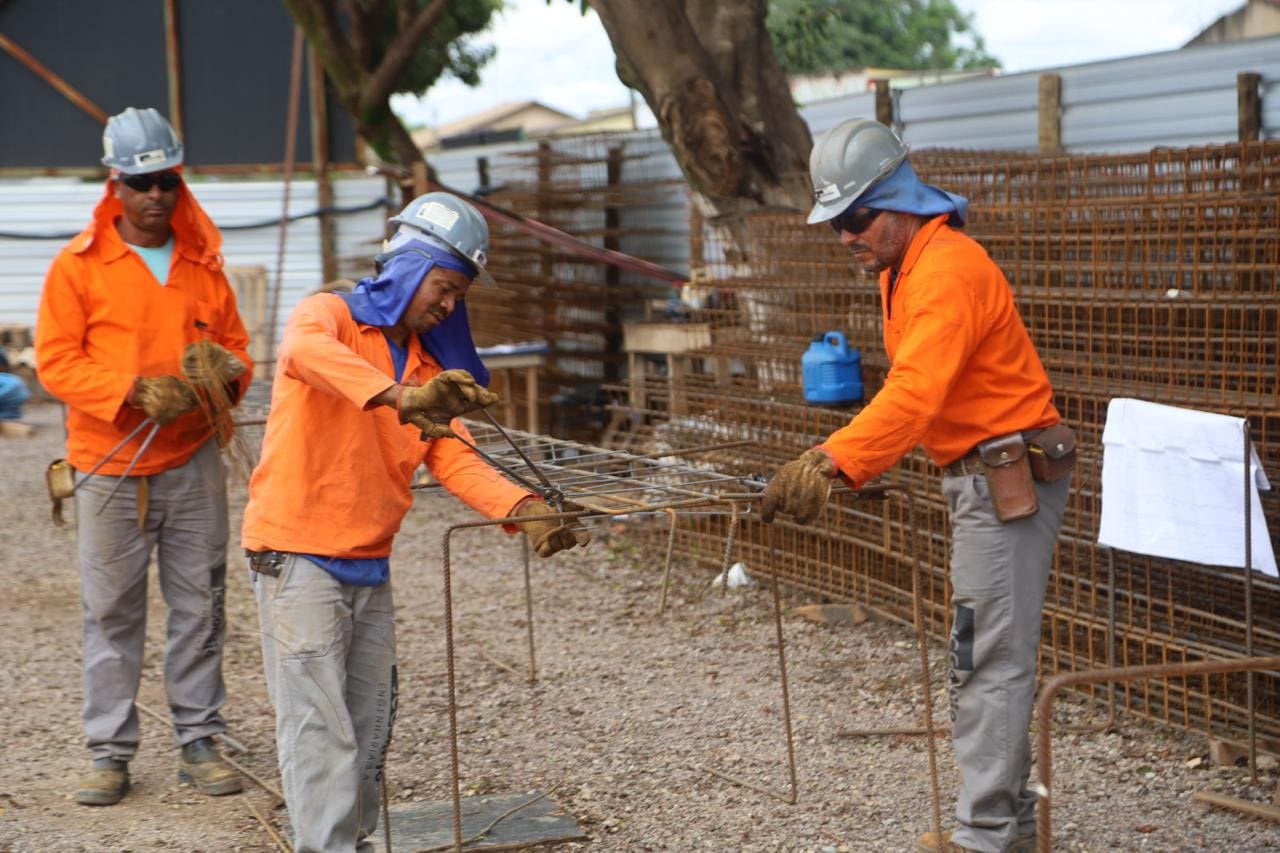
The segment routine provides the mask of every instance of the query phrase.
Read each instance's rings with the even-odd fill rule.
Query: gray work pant
[[[390,583],[372,587],[343,584],[319,566],[297,555],[288,555],[277,577],[253,573],[262,637],[263,658],[270,698],[275,709],[278,758],[297,853],[325,851],[373,851],[368,838],[377,825],[384,764],[396,712],[397,692],[393,601]]]
[[[950,685],[952,738],[962,783],[955,813],[960,823],[951,840],[967,849],[995,853],[1006,850],[1015,838],[1035,834],[1035,796],[1026,789],[1030,768],[1029,724],[1033,708],[1042,611],[1055,545],[1069,490],[1070,476],[1051,484],[1036,483],[1040,510],[1029,518],[1002,524],[994,514],[984,475],[944,476],[943,491],[948,503],[953,536],[951,568],[955,614],[950,641]]]
[[[167,697],[179,746],[227,730],[219,712],[226,698],[221,666],[225,627],[225,566],[228,531],[225,473],[215,442],[209,441],[184,465],[147,477],[150,495],[144,526],[139,528],[136,502],[139,477],[129,477],[100,514],[105,498],[120,478],[96,475],[76,491],[84,635],[84,683],[83,722],[93,758],[133,759],[139,740],[139,724],[135,701],[141,674],[146,625],[147,569],[154,548],[157,557],[159,582],[168,610],[164,670]]]

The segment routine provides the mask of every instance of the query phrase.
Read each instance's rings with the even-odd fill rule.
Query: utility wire
[[[389,209],[398,209],[398,205],[388,198],[381,197],[364,204],[348,206],[327,206],[305,212],[292,214],[287,217],[288,223],[324,215],[352,215],[380,208]],[[68,240],[78,235],[81,231],[32,233],[12,232],[0,230],[0,239],[27,240]],[[266,219],[236,224],[218,225],[220,232],[250,230],[271,227],[279,227],[281,220],[279,216]]]

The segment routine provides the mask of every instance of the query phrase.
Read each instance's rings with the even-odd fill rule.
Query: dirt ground
[[[840,738],[843,728],[919,725],[918,659],[912,630],[890,622],[826,627],[789,614],[785,622],[799,788],[796,806],[723,781],[705,770],[711,766],[782,793],[788,781],[769,587],[711,595],[707,573],[680,570],[666,615],[657,615],[661,556],[642,552],[611,524],[589,549],[534,563],[533,587],[539,680],[531,685],[493,662],[503,660],[523,672],[527,654],[520,542],[490,529],[460,533],[453,545],[462,786],[467,795],[545,790],[577,819],[589,841],[561,846],[567,850],[897,851],[931,826],[925,743],[918,737]],[[288,824],[271,795],[254,786],[242,795],[209,799],[176,782],[177,754],[165,724],[144,715],[142,747],[132,769],[135,788],[121,804],[103,809],[78,806],[72,799],[76,777],[89,766],[80,726],[80,621],[75,529],[52,526],[42,471],[61,451],[60,411],[48,404],[28,412],[41,429],[31,440],[0,440],[0,505],[5,506],[0,538],[6,584],[0,631],[0,851],[256,851],[277,849],[249,808],[257,808],[277,829]],[[1280,850],[1280,827],[1191,802],[1191,794],[1204,787],[1269,802],[1277,771],[1250,786],[1247,769],[1210,767],[1204,739],[1122,718],[1120,731],[1101,735],[1067,730],[1097,718],[1096,711],[1074,700],[1060,702],[1054,758],[1054,840],[1059,850]],[[446,526],[475,517],[449,497],[423,492],[398,537],[392,572],[397,597],[401,698],[388,769],[393,803],[446,799],[449,781],[441,602],[441,539]],[[263,777],[277,783],[272,717],[262,676],[255,609],[240,551],[231,547],[228,573],[227,716],[232,734],[250,750],[238,760]],[[165,609],[152,582],[147,657],[139,701],[163,714],[166,708],[161,673]],[[955,794],[956,774],[947,740],[938,740],[944,823]],[[934,645],[936,704],[943,705],[944,654]],[[244,499],[243,484],[234,484],[232,514],[235,531]],[[787,596],[787,609],[809,601]]]

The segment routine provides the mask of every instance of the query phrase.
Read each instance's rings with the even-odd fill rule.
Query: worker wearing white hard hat
[[[952,532],[951,732],[961,778],[954,831],[922,834],[916,848],[924,853],[1031,851],[1035,840],[1035,795],[1027,788],[1030,760],[1028,730],[1034,697],[1042,609],[1057,535],[1065,510],[1074,459],[1074,438],[1055,408],[1048,376],[1019,316],[1008,281],[983,248],[961,230],[968,215],[968,200],[919,180],[902,141],[890,129],[868,119],[852,119],[817,138],[809,163],[816,199],[807,221],[830,224],[860,267],[879,278],[884,341],[892,365],[880,392],[845,426],[779,469],[765,490],[761,515],[769,522],[780,512],[805,525],[818,519],[837,478],[856,489],[887,470],[919,444],[941,469]]]

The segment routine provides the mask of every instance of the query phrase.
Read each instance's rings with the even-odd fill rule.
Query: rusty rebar
[[[725,539],[722,563],[722,569],[719,578],[721,582],[721,595],[726,596],[729,588],[729,572],[741,517],[739,504],[735,501],[731,506],[731,516],[728,530]]]
[[[1254,654],[1252,532],[1252,505],[1253,483],[1252,448],[1249,422],[1247,418],[1243,421],[1244,519],[1244,591],[1246,656],[1252,658]],[[1255,785],[1258,781],[1255,691],[1255,676],[1250,670],[1246,675],[1248,759],[1251,780]]]
[[[784,795],[711,767],[703,766],[702,770],[726,781],[774,798],[793,806],[798,802],[798,787],[794,751],[794,741],[790,707],[784,636],[782,624],[782,609],[776,568],[771,568],[770,572],[775,628],[778,652],[780,681],[790,789],[788,794]],[[772,567],[778,566],[773,525],[767,524],[765,530]],[[737,521],[739,517],[735,503],[733,521]]]
[[[1182,678],[1199,675],[1258,671],[1280,669],[1280,655],[1262,658],[1204,661],[1125,667],[1113,669],[1089,670],[1058,674],[1043,683],[1035,707],[1035,717],[1037,728],[1037,779],[1036,792],[1039,798],[1037,824],[1037,845],[1040,853],[1052,853],[1052,820],[1051,816],[1052,790],[1052,706],[1057,693],[1066,687],[1098,683],[1106,681],[1121,682],[1160,678]]]
[[[530,548],[527,536],[522,536],[522,550],[526,616],[526,628],[528,648],[529,674],[526,680],[530,683],[537,683],[537,672],[535,646],[535,640],[530,561]]]
[[[455,532],[469,529],[513,524],[519,521],[569,519],[577,519],[590,513],[584,510],[569,512],[561,512],[458,523],[447,528],[442,539],[442,588],[446,665],[447,699],[450,739],[451,794],[453,810],[454,847],[455,851],[461,851],[463,845],[458,731],[453,608],[451,574],[451,538]]]
[[[34,74],[99,123],[105,125],[109,118],[105,111],[54,71],[50,69],[10,38],[0,32],[0,47]]]
[[[916,529],[914,496],[909,490],[902,493],[907,509],[907,534],[911,544],[913,607],[920,661],[925,730],[931,733],[935,730],[933,715],[933,702],[928,651],[928,638],[923,616],[921,602],[923,594],[921,561],[918,539],[914,534]],[[940,798],[937,762],[937,749],[935,739],[930,735],[926,740],[929,767],[933,828],[937,838],[942,838]]]
[[[672,564],[672,560],[678,528],[678,515],[675,509],[664,510],[669,518],[669,530],[665,556],[659,606],[659,616],[665,614]]]

